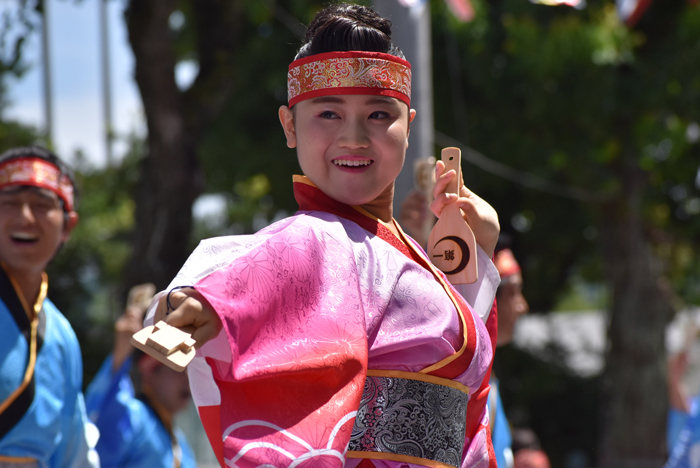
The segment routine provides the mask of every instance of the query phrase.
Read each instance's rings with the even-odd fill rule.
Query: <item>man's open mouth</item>
[[[37,241],[38,241],[38,236],[32,234],[24,233],[16,233],[11,235],[11,239],[15,242],[22,243],[33,243]]]

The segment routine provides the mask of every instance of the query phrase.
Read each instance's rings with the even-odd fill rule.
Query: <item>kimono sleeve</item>
[[[100,456],[101,467],[107,467],[122,466],[135,449],[134,439],[137,428],[129,412],[128,404],[136,399],[129,373],[132,365],[132,358],[127,358],[115,373],[112,369],[113,360],[111,354],[105,361],[89,386],[86,395],[86,404],[88,416],[101,432],[96,448]]]
[[[98,429],[87,419],[84,397],[82,391],[82,363],[79,345],[72,329],[64,318],[60,317],[54,323],[63,339],[63,359],[61,364],[65,378],[64,400],[61,411],[61,439],[50,459],[51,466],[90,467],[100,467],[99,458],[94,448],[99,436]]]
[[[272,233],[251,239],[228,264],[198,280],[194,286],[209,302],[222,319],[223,329],[219,337],[204,346],[189,369],[193,397],[213,449],[222,465],[244,467],[265,466],[286,467],[312,463],[341,467],[362,393],[367,366],[367,336],[358,278],[353,253],[343,231],[335,230],[333,223],[317,221],[316,227],[299,222]],[[216,247],[225,256],[225,245]]]

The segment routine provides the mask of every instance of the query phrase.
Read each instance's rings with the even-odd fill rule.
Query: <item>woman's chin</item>
[[[354,194],[345,192],[343,193],[337,194],[337,196],[330,195],[332,198],[341,203],[352,206],[359,206],[368,204],[374,201],[376,197],[374,198],[370,196],[358,194]]]

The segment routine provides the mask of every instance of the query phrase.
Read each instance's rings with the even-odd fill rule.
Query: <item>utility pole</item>
[[[105,147],[106,162],[109,167],[113,164],[113,132],[112,111],[111,88],[110,54],[109,43],[108,14],[108,0],[98,0],[99,4],[101,47],[102,82],[103,104],[103,112]]]
[[[403,170],[396,181],[394,203],[394,216],[398,216],[400,207],[407,195],[414,187],[414,164],[417,159],[434,156],[434,130],[431,33],[429,1],[424,1],[422,6],[414,7],[406,7],[400,4],[398,0],[373,0],[374,9],[381,15],[392,21],[392,40],[403,52],[412,67],[412,88],[411,107],[417,110],[416,117],[410,126],[410,141]]]
[[[42,53],[43,75],[44,101],[45,129],[45,136],[48,145],[51,145],[53,132],[53,112],[52,103],[50,53],[49,46],[49,8],[48,6],[49,0],[42,0],[40,10],[42,14]]]

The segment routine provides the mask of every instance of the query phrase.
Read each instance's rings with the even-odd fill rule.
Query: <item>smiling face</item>
[[[350,205],[362,205],[373,214],[385,220],[382,211],[390,208],[393,197],[394,182],[403,165],[408,144],[409,124],[415,114],[414,110],[409,110],[405,103],[390,97],[367,95],[338,95],[313,98],[296,103],[293,111],[285,106],[280,108],[280,119],[290,148],[297,148],[297,154],[302,171],[319,189],[335,200]]]
[[[74,211],[65,216],[60,200],[54,193],[48,190],[30,186],[14,186],[0,190],[0,259],[6,266],[11,274],[17,276],[33,276],[41,273],[55,254],[61,244],[66,241],[78,218]]]

